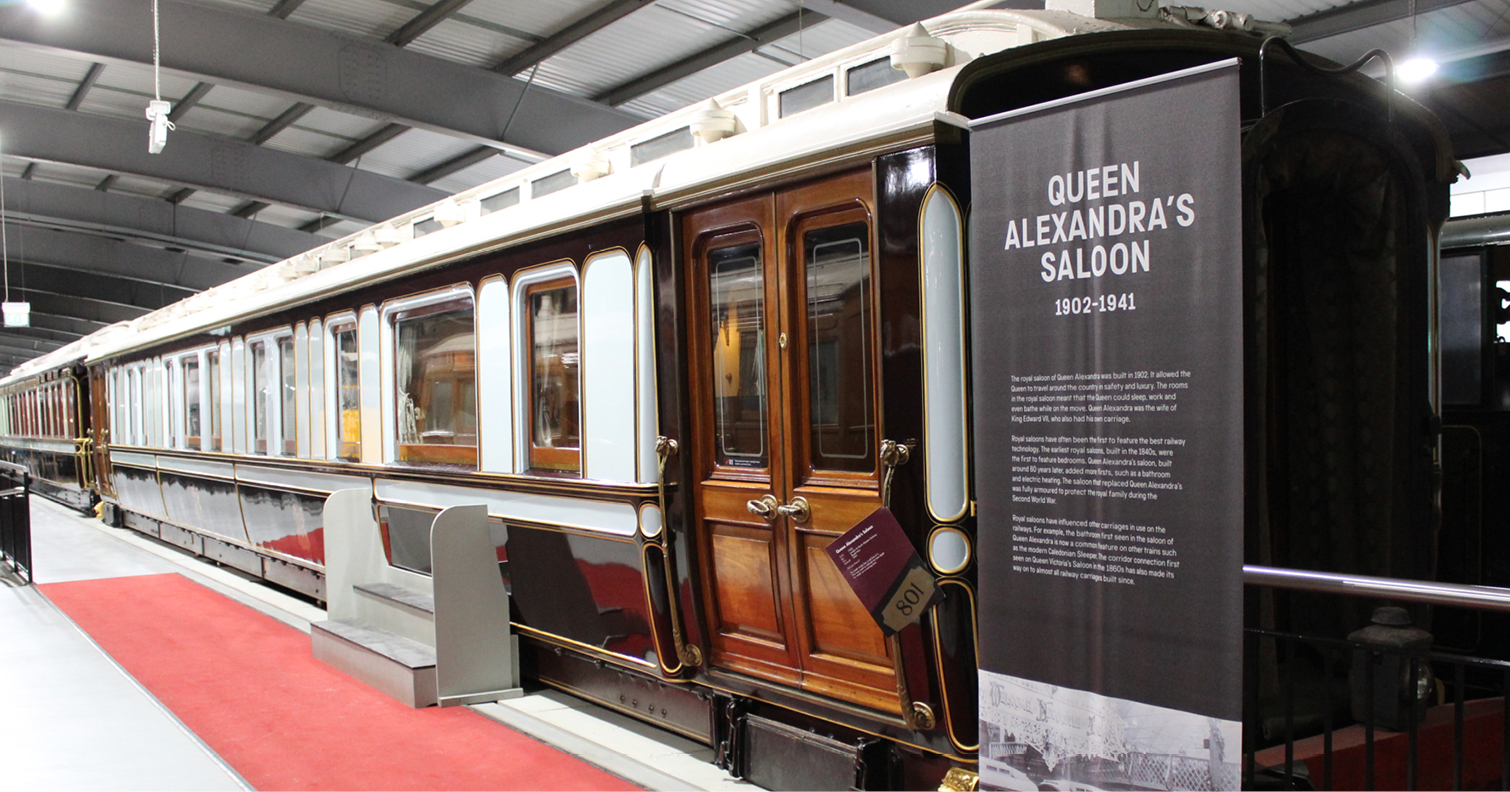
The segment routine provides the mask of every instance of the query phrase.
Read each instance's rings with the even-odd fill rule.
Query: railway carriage
[[[427,526],[447,505],[486,504],[527,675],[713,746],[719,764],[771,788],[917,788],[971,775],[977,760],[976,643],[1012,637],[977,633],[973,499],[972,457],[969,348],[998,339],[970,339],[968,294],[969,120],[1235,56],[1242,61],[1243,163],[1250,557],[1275,565],[1332,565],[1359,572],[1428,577],[1435,441],[1428,418],[1438,412],[1427,300],[1453,163],[1441,128],[1419,108],[1355,74],[1331,74],[1276,56],[1260,67],[1260,27],[1236,17],[1154,8],[1135,19],[1099,20],[1063,11],[965,10],[823,57],[318,249],[41,358],[0,384],[19,395],[67,375],[89,407],[71,425],[108,519],[323,600],[322,503],[335,490],[370,489],[391,565],[428,572]],[[894,639],[886,640],[823,552],[826,544],[887,502],[940,581],[944,601]],[[1355,364],[1349,383],[1378,380],[1391,396],[1353,409],[1323,385],[1336,358]],[[1314,497],[1338,476],[1366,484],[1397,481],[1397,500],[1319,503]],[[1309,444],[1381,430],[1391,441],[1317,450]],[[1382,334],[1335,333],[1337,318],[1368,315]],[[1308,528],[1325,510],[1348,517],[1341,530]],[[6,447],[26,448],[26,425],[11,417]],[[1383,552],[1351,556],[1364,530]],[[1264,611],[1269,626],[1308,616]],[[1301,464],[1318,452],[1330,467]]]

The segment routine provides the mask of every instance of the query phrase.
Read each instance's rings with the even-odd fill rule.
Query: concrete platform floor
[[[6,574],[0,576],[0,760],[6,788],[46,790],[243,790],[252,788],[35,589]],[[553,690],[505,702],[475,705],[472,709],[651,790],[758,790],[711,765],[711,749]],[[43,583],[177,572],[308,634],[310,621],[324,620],[324,611],[310,603],[126,529],[114,529],[44,499],[31,498],[34,581]]]

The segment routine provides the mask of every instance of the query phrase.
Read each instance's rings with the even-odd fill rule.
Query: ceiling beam
[[[109,325],[105,323],[75,317],[41,312],[34,303],[30,314],[32,327],[57,330],[81,337],[98,331]]]
[[[215,86],[211,83],[199,82],[186,95],[173,105],[168,117],[170,122],[176,123],[190,110],[194,108]]]
[[[125,120],[10,102],[0,102],[0,131],[4,137],[7,154],[37,160],[70,163],[170,182],[255,200],[261,200],[368,222],[379,222],[446,197],[444,193],[414,183],[348,167],[323,160],[278,151],[249,143],[178,130],[171,133],[164,152],[154,155],[147,153],[147,122]]]
[[[1360,0],[1348,4],[1295,18],[1286,21],[1292,28],[1292,33],[1286,37],[1291,44],[1301,44],[1411,17],[1413,11],[1416,16],[1461,4],[1470,0]]]
[[[612,0],[609,3],[495,66],[492,70],[498,73],[512,76],[527,70],[573,44],[653,2],[655,0]]]
[[[285,19],[289,16],[303,4],[305,0],[279,0],[276,4],[268,13],[268,15],[279,19]]]
[[[593,99],[608,105],[620,105],[724,61],[749,52],[823,21],[829,18],[820,13],[799,11],[788,15],[735,38],[726,41],[650,73],[634,79],[599,94]]]
[[[5,334],[12,334],[49,341],[56,342],[61,346],[81,338],[83,335],[32,325],[24,327],[5,327],[0,329]]]
[[[478,147],[470,151],[460,154],[410,177],[411,181],[422,184],[429,184],[491,158],[499,154],[496,150],[485,147]]]
[[[113,303],[100,302],[60,292],[50,292],[37,289],[20,290],[13,287],[12,298],[32,303],[32,312],[79,319],[107,325],[122,321],[128,321],[149,313],[148,309]]]
[[[260,129],[250,138],[250,142],[257,145],[263,144],[298,121],[314,109],[314,105],[300,102],[294,104]]]
[[[633,115],[541,86],[530,86],[511,77],[354,36],[256,14],[182,0],[160,0],[160,8],[163,69],[188,79],[237,86],[472,140],[480,144],[556,155],[630,127],[641,120]],[[67,52],[99,61],[146,65],[152,62],[151,0],[70,0],[68,24],[54,24],[20,4],[0,6],[0,39]]]
[[[94,62],[64,108],[71,111],[77,111],[105,69],[105,64]]]
[[[10,259],[46,266],[71,269],[79,273],[111,275],[168,287],[178,287],[192,291],[202,291],[253,271],[255,267],[230,265],[219,260],[130,243],[107,237],[66,230],[39,229],[12,222],[5,225]],[[13,271],[10,280],[12,287],[20,283]],[[75,275],[75,280],[85,280]]]
[[[58,347],[35,347],[23,340],[16,340],[0,338],[0,353],[11,355],[37,357],[52,351]]]
[[[61,342],[26,334],[14,332],[25,328],[2,328],[0,332],[0,342],[15,348],[32,349],[42,352],[50,352],[67,345],[68,341]]]
[[[399,47],[404,47],[472,1],[470,0],[437,0],[428,8],[418,14],[405,24],[385,38],[387,42]]]
[[[118,193],[101,193],[91,189],[6,177],[4,182],[9,220],[49,224],[83,231],[199,250],[204,253],[272,264],[325,243],[325,239],[273,224],[239,219],[226,214],[177,205],[167,201]]]
[[[402,124],[391,123],[329,157],[329,161],[341,164],[349,163],[406,132],[412,128]]]
[[[11,283],[13,289],[22,283],[28,289],[51,293],[66,294],[72,297],[104,303],[154,310],[165,307],[195,294],[194,290],[138,280],[95,273],[86,278],[79,277],[76,268],[38,265],[34,263],[13,261]]]

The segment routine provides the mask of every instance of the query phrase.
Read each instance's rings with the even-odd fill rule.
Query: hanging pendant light
[[[0,264],[4,270],[4,301],[0,303],[0,314],[3,314],[3,327],[30,327],[30,302],[10,302],[9,294],[8,241],[6,237],[6,214],[4,194],[4,179],[0,177]],[[0,153],[0,164],[3,164],[3,153]]]

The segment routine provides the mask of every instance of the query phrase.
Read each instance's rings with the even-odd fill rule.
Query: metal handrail
[[[1244,583],[1248,585],[1390,599],[1495,611],[1510,612],[1510,588],[1442,583],[1247,565],[1243,565]]]

